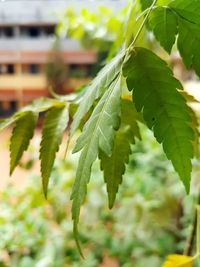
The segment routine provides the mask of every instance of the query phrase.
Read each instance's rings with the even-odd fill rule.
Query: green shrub
[[[96,267],[108,257],[123,267],[159,267],[165,256],[173,252],[182,252],[189,223],[192,209],[194,202],[194,197],[187,197],[183,206],[181,196],[184,196],[184,190],[172,168],[163,153],[160,147],[154,140],[149,131],[144,131],[143,136],[144,141],[136,144],[126,173],[114,207],[112,211],[108,210],[106,190],[97,162],[93,169],[93,178],[89,186],[87,198],[81,214],[81,231],[80,238],[84,248],[85,260],[81,260],[74,241],[70,209],[70,190],[73,183],[77,161],[77,156],[70,156],[68,162],[60,159],[56,162],[51,179],[48,200],[44,199],[41,187],[40,177],[33,175],[28,186],[22,189],[9,186],[0,196],[0,248],[1,252],[0,256],[1,266],[38,267],[58,267],[71,266]]]

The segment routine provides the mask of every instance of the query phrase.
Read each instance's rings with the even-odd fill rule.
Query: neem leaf
[[[118,191],[119,185],[121,184],[123,175],[125,171],[126,165],[128,162],[131,151],[131,146],[135,141],[135,137],[141,139],[137,119],[137,112],[132,102],[127,100],[122,100],[122,104],[121,125],[118,131],[115,132],[115,137],[113,150],[111,157],[102,152],[101,151],[99,155],[101,162],[101,168],[104,173],[104,179],[107,185],[107,189],[109,202],[109,208],[112,208]]]
[[[140,0],[140,3],[142,11],[146,10],[148,8],[153,4],[153,0]],[[157,0],[156,5],[163,6],[163,5],[167,5],[171,0]]]
[[[71,199],[73,200],[72,207],[72,218],[74,222],[74,232],[76,241],[80,251],[81,252],[78,239],[78,225],[80,210],[80,208],[85,198],[87,190],[87,184],[89,181],[91,173],[91,168],[93,163],[97,157],[99,149],[108,155],[111,155],[113,146],[114,136],[114,129],[117,129],[119,127],[120,107],[121,85],[121,79],[117,78],[110,86],[104,94],[96,106],[91,116],[83,128],[83,132],[77,141],[74,151],[75,152],[82,150],[79,160],[76,176],[75,182],[73,187]]]
[[[27,111],[31,111],[39,113],[42,112],[46,111],[53,107],[64,107],[66,102],[55,99],[42,97],[35,100],[30,104],[26,106],[16,113],[16,114],[20,114],[22,112]]]
[[[42,97],[33,101],[32,103],[24,107],[18,111],[12,116],[8,118],[0,120],[0,132],[11,125],[12,124],[16,121],[23,117],[25,113],[30,112],[38,113],[43,112],[53,107],[61,107],[65,106],[65,102],[61,101],[55,99],[47,98]]]
[[[29,145],[30,141],[33,136],[38,116],[38,114],[30,111],[28,111],[23,113],[23,116],[19,117],[20,118],[16,120],[16,124],[13,130],[10,142],[10,174],[12,174],[14,170],[22,156],[24,151],[26,151]]]
[[[192,166],[191,163],[191,159],[194,155],[192,142],[194,141],[194,132],[190,125],[192,120],[189,109],[185,100],[177,90],[182,88],[180,82],[174,78],[172,72],[164,61],[148,49],[140,48],[135,48],[130,57],[124,66],[123,71],[126,78],[127,76],[127,85],[129,90],[133,90],[133,97],[137,110],[139,111],[143,110],[143,116],[149,128],[153,130],[155,136],[158,142],[162,143],[164,151],[182,180],[188,193],[189,190]]]
[[[46,113],[43,127],[42,132],[42,139],[40,147],[41,170],[43,185],[43,189],[45,197],[47,197],[47,192],[49,179],[54,162],[56,154],[58,150],[62,140],[62,136],[64,131],[67,126],[69,117],[67,107],[55,107],[51,109]]]
[[[15,120],[14,116],[12,116],[10,117],[5,119],[1,119],[0,122],[0,132],[6,128],[8,127],[15,122],[16,118]]]
[[[90,109],[94,103],[95,100],[102,96],[105,91],[108,87],[115,79],[118,75],[120,71],[121,67],[124,57],[124,53],[120,53],[114,58],[101,70],[97,76],[91,83],[88,87],[84,96],[74,117],[74,119],[72,123],[70,132],[70,136],[73,136],[75,132],[78,128],[82,119],[85,115]]]
[[[196,110],[191,107],[191,104],[199,104],[199,101],[192,95],[191,95],[187,92],[183,90],[180,90],[181,95],[184,97],[188,105],[189,110],[191,117],[192,120],[190,125],[194,132],[195,137],[193,142],[194,152],[195,157],[198,158],[199,156],[199,140],[200,134],[199,130],[198,117],[195,111]]]
[[[178,24],[178,33],[179,31],[178,40],[178,48],[182,58],[183,58],[183,61],[187,68],[193,67],[198,76],[200,76],[200,55],[199,51],[200,43],[200,25],[197,25],[189,22],[180,18],[179,17]],[[198,13],[198,17],[199,15],[200,13]]]
[[[178,15],[180,17],[194,24],[200,24],[200,15],[199,17],[200,11],[200,1],[198,0],[173,0],[169,5],[169,7],[173,9]]]
[[[73,151],[74,153],[79,151],[87,144],[91,141],[91,137],[99,141],[95,144],[100,147],[107,155],[111,154],[113,142],[113,137],[112,135],[113,131],[113,127],[115,130],[119,126],[120,108],[121,83],[121,79],[117,78],[110,86],[98,103],[89,119],[85,125],[82,133],[78,139]]]
[[[193,67],[198,76],[200,76],[200,56],[199,52],[200,42],[200,34],[199,36],[200,28],[200,1],[198,0],[190,1],[192,0],[175,0],[165,6],[158,6],[153,9],[149,17],[148,24],[153,31],[156,38],[167,52],[170,53],[173,45],[175,43],[176,35],[178,36],[177,46],[184,63],[187,68]]]
[[[156,38],[167,52],[170,53],[173,45],[175,42],[175,40],[177,32],[177,18],[173,12],[167,7],[157,7],[151,13],[149,17],[149,25],[153,32]]]

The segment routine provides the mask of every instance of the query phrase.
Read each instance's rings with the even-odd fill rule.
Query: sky
[[[49,18],[56,20],[56,16],[60,13],[67,7],[73,7],[77,10],[83,7],[87,7],[91,10],[95,10],[97,5],[102,5],[111,7],[115,10],[125,5],[126,0],[72,0],[74,1],[68,0],[0,0],[0,22],[3,23],[12,22],[17,23],[23,20],[32,20],[36,17],[42,19],[40,20]],[[47,4],[48,1],[48,6]],[[77,4],[78,1],[78,6]]]

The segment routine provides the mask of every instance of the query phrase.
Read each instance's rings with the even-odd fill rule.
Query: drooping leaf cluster
[[[34,130],[36,126],[38,118],[40,113],[46,111],[46,114],[42,131],[42,138],[40,146],[41,174],[42,175],[43,189],[45,196],[47,196],[47,191],[48,183],[51,172],[55,158],[57,152],[62,140],[62,136],[68,124],[69,115],[68,114],[68,109],[65,102],[60,101],[46,98],[42,98],[35,101],[30,105],[26,107],[19,111],[10,118],[3,120],[0,124],[0,130],[2,130],[9,125],[14,124],[10,142],[10,174],[12,174],[14,170],[19,163],[21,159],[23,154],[27,149],[32,138],[34,134]]]
[[[140,29],[131,44],[123,49],[105,66],[88,86],[80,102],[72,122],[69,135],[70,140],[84,120],[85,124],[72,152],[79,152],[80,156],[71,197],[72,201],[72,214],[75,236],[78,246],[78,225],[81,206],[85,199],[87,192],[87,185],[90,179],[92,166],[95,160],[99,158],[108,192],[109,208],[113,206],[119,186],[122,182],[122,178],[131,153],[131,149],[137,139],[141,139],[139,127],[139,122],[146,124],[148,128],[152,130],[157,141],[161,143],[164,151],[189,193],[192,165],[191,159],[197,154],[198,139],[199,135],[196,114],[189,105],[191,98],[184,92],[181,83],[176,79],[167,63],[149,49],[135,46]],[[0,131],[14,122],[15,126],[12,133],[10,149],[11,161],[11,174],[19,161],[23,153],[27,149],[34,130],[39,113],[46,111],[44,122],[40,152],[42,181],[45,195],[47,195],[48,183],[55,157],[62,139],[63,133],[68,124],[69,118],[68,110],[69,102],[64,97],[59,100],[43,99],[37,101],[18,112],[10,118],[2,121],[0,125]],[[200,5],[198,0],[177,0],[169,1],[165,0],[155,1],[141,0],[144,18],[144,22],[148,22],[148,30],[152,30],[156,38],[169,54],[177,38],[177,47],[187,68],[192,66],[200,77],[200,54],[198,50],[200,39],[199,35],[200,29]],[[123,96],[129,90],[133,98]],[[130,23],[126,23],[128,28]]]
[[[164,6],[159,6],[155,7],[149,18],[149,23],[150,27],[154,33],[155,37],[160,43],[163,48],[169,53],[170,53],[173,46],[177,38],[177,47],[179,51],[184,63],[187,68],[193,67],[198,76],[200,73],[200,55],[199,51],[200,41],[200,34],[199,36],[200,28],[200,1],[196,0],[192,1],[188,0],[175,0]]]

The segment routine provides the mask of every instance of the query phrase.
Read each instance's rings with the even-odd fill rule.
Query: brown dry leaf
[[[193,265],[194,258],[192,257],[181,255],[173,254],[175,255],[169,255],[166,260],[163,264],[162,267],[192,267]]]

